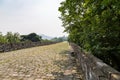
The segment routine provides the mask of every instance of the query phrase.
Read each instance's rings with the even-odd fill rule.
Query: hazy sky
[[[27,34],[33,32],[35,32],[39,34],[42,33],[40,34],[45,34],[49,36],[61,36],[65,34],[66,33],[62,33],[64,29],[65,28],[61,27],[62,24],[60,19],[58,18],[60,15],[59,11],[58,10],[59,5],[60,7],[60,2],[64,0],[0,0],[0,32],[2,32],[4,34],[9,31],[14,32],[19,32],[21,34]]]

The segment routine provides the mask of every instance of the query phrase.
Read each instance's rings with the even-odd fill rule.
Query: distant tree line
[[[42,37],[38,35],[35,33],[31,33],[27,35],[21,35],[18,33],[7,32],[6,36],[5,34],[4,36],[0,31],[0,43],[13,43],[26,42],[30,41],[31,42],[37,42],[42,41]]]
[[[51,41],[56,42],[58,42],[67,41],[67,37],[63,36],[64,37],[56,37],[52,39],[51,40]]]
[[[53,38],[50,40],[46,39],[42,39],[42,36],[39,35],[35,33],[31,33],[27,35],[21,35],[17,32],[15,33],[9,32],[8,31],[6,35],[3,35],[0,31],[0,43],[14,43],[27,42],[42,42],[40,43],[45,42],[60,42],[68,40],[66,39],[68,38],[64,36],[62,37],[57,37]]]

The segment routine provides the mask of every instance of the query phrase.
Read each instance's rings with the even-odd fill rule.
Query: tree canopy
[[[117,69],[120,67],[118,62],[120,61],[120,1],[118,0],[66,0],[62,2],[61,1],[61,5],[59,8],[60,13],[61,11],[61,15],[60,19],[62,20],[64,28],[65,28],[65,32],[68,32],[69,34],[69,41],[76,43],[82,47],[83,49],[88,51],[92,53],[96,56],[100,58],[105,62],[109,64]]]
[[[42,39],[43,38],[35,33],[31,33],[27,35],[21,35],[18,33],[7,32],[6,36],[5,34],[4,36],[0,31],[0,43],[16,43],[28,41],[35,42],[40,42]]]
[[[22,36],[22,41],[26,41],[29,40],[27,41],[37,42],[42,40],[42,37],[38,35],[35,33],[31,33],[27,35],[22,35],[21,38]]]
[[[4,36],[0,31],[0,43],[15,43],[20,42],[20,34],[18,33],[7,32],[6,36],[5,34]]]

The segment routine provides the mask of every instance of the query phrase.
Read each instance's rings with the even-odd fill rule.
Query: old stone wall
[[[21,49],[28,48],[32,47],[45,45],[54,44],[56,42],[41,42],[43,43],[39,42],[23,42],[19,43],[12,43],[4,44],[0,44],[0,52],[4,52],[16,50]]]
[[[76,57],[76,60],[79,67],[79,70],[80,68],[83,74],[84,80],[120,80],[120,72],[119,72],[106,64],[102,62],[103,61],[97,58],[91,54],[87,53],[84,53],[84,51],[82,51],[80,47],[73,43],[70,43],[71,46],[73,50]]]

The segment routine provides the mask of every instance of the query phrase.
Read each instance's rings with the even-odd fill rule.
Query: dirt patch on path
[[[31,48],[15,51],[3,53],[0,54],[0,80],[81,80],[80,77],[79,73],[77,71],[76,66],[74,60],[74,58],[69,55],[70,48],[67,42],[61,42],[63,43],[52,44],[54,45],[43,46]]]

